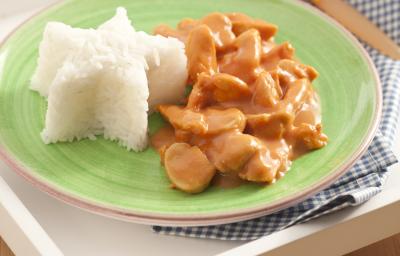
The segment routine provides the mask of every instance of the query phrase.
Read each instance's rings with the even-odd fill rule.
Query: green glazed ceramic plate
[[[381,103],[380,87],[376,72],[367,55],[355,39],[332,20],[305,4],[290,0],[209,0],[195,1],[173,0],[71,0],[52,6],[29,20],[15,31],[0,48],[0,130],[1,156],[15,171],[46,192],[68,203],[96,213],[141,223],[165,225],[204,225],[225,223],[257,217],[293,205],[329,185],[348,169],[363,153],[372,139],[380,117]],[[228,190],[212,187],[199,195],[190,195],[169,188],[169,182],[160,163],[158,154],[150,148],[141,153],[129,152],[115,143],[100,138],[95,141],[85,140],[78,142],[46,145],[41,141],[40,133],[44,126],[46,101],[35,92],[28,89],[29,81],[36,66],[38,47],[45,24],[49,21],[61,21],[73,26],[86,28],[95,27],[113,16],[117,6],[126,7],[136,29],[149,32],[161,22],[175,26],[180,19],[187,17],[198,18],[213,11],[230,12],[241,12],[279,25],[278,42],[290,41],[296,49],[298,58],[303,62],[313,66],[321,73],[314,85],[321,98],[324,132],[331,138],[327,147],[313,152],[295,161],[291,169],[284,178],[272,185],[266,186],[251,184]],[[154,131],[163,124],[159,116],[153,115],[150,119],[150,133]]]

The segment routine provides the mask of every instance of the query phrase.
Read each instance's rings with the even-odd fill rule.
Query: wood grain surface
[[[353,252],[346,255],[347,256],[396,256],[400,255],[400,233],[398,234],[393,236],[365,247]]]
[[[353,252],[344,256],[377,256],[375,255],[384,256],[396,256],[400,255],[400,233],[396,235],[383,240],[365,247]],[[2,239],[0,236],[0,256],[15,256]]]
[[[0,256],[14,256],[14,255],[7,245],[0,236]]]

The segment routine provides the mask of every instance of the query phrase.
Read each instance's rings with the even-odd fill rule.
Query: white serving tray
[[[400,232],[400,222],[397,218],[400,214],[400,165],[391,166],[391,174],[383,192],[363,205],[346,209],[303,224],[298,225],[251,242],[235,242],[175,237],[154,234],[148,226],[122,222],[89,213],[65,204],[36,189],[0,161],[0,235],[17,255],[71,255],[75,256],[130,255],[217,255],[291,255],[341,255],[357,249]],[[0,41],[20,23],[45,5],[56,0],[0,0]],[[400,135],[395,147],[400,156]]]

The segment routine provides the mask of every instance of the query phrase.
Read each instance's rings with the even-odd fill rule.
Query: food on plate
[[[311,83],[319,76],[313,67],[303,64],[295,58],[293,46],[287,42],[279,44],[273,42],[278,26],[238,13],[212,13],[199,20],[183,19],[175,30],[163,24],[155,29],[155,35],[135,31],[124,8],[118,8],[115,16],[95,29],[79,29],[57,22],[48,22],[39,51],[38,66],[32,78],[31,88],[47,98],[48,105],[42,138],[45,143],[79,140],[85,138],[96,139],[96,135],[103,134],[105,138],[117,141],[129,150],[139,151],[147,148],[148,114],[157,110],[169,124],[152,135],[151,142],[158,151],[173,187],[188,193],[200,193],[212,184],[238,184],[238,180],[268,184],[273,183],[289,169],[292,160],[312,150],[324,147],[327,143],[327,137],[322,131],[319,98]],[[186,85],[192,86],[190,93],[185,97]]]
[[[197,193],[202,191],[208,186],[215,174],[216,170],[207,158],[205,154],[196,146],[191,146],[185,143],[173,143],[165,152],[165,167],[168,176],[175,186],[184,191],[190,193]]]
[[[183,99],[186,85],[187,75],[186,65],[187,59],[184,50],[184,44],[174,38],[168,38],[161,36],[148,35],[144,32],[137,32],[132,26],[125,9],[118,8],[115,17],[101,25],[96,29],[86,29],[74,28],[59,22],[51,22],[47,24],[39,50],[38,66],[32,78],[31,89],[38,91],[42,96],[47,97],[48,105],[46,114],[45,127],[41,135],[45,143],[51,143],[85,138],[96,139],[95,135],[103,134],[105,138],[118,141],[121,145],[136,151],[142,150],[147,146],[148,114],[157,104],[176,103]]]
[[[185,43],[185,50],[187,57],[188,81],[193,87],[184,105],[168,104],[160,104],[157,109],[170,124],[152,135],[152,144],[159,152],[173,187],[189,193],[199,193],[208,187],[213,177],[221,184],[223,179],[248,181],[268,184],[272,183],[289,169],[292,160],[312,150],[321,148],[327,144],[327,137],[322,131],[319,98],[312,84],[319,74],[313,67],[303,64],[295,58],[293,46],[287,42],[278,44],[273,41],[278,28],[274,25],[239,13],[212,13],[199,20],[187,19],[182,20],[175,30],[166,25],[160,25],[155,29],[155,33],[167,37],[174,37]]]

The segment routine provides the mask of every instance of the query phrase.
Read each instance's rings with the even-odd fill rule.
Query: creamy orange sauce
[[[217,173],[213,178],[211,185],[219,187],[221,188],[228,189],[239,187],[244,183],[247,182],[236,175],[226,175],[219,173]]]
[[[225,188],[240,185],[241,181],[248,181],[268,184],[283,176],[290,167],[292,160],[310,151],[325,146],[328,138],[322,132],[319,98],[311,83],[319,75],[315,69],[296,60],[294,56],[295,49],[289,43],[275,44],[273,37],[278,30],[275,25],[237,13],[224,14],[220,13],[213,13],[199,20],[183,19],[175,30],[163,24],[155,29],[156,34],[175,37],[185,43],[188,60],[189,84],[194,85],[185,106],[173,105],[161,105],[157,109],[172,126],[162,129],[152,137],[152,145],[158,149],[165,165],[168,176],[176,188],[191,193],[201,192],[211,183]],[[208,170],[203,173],[202,168]]]
[[[163,127],[156,132],[151,138],[151,145],[158,150],[160,150],[164,147],[168,147],[177,141],[175,137],[175,132],[173,127],[168,125],[164,127]]]

